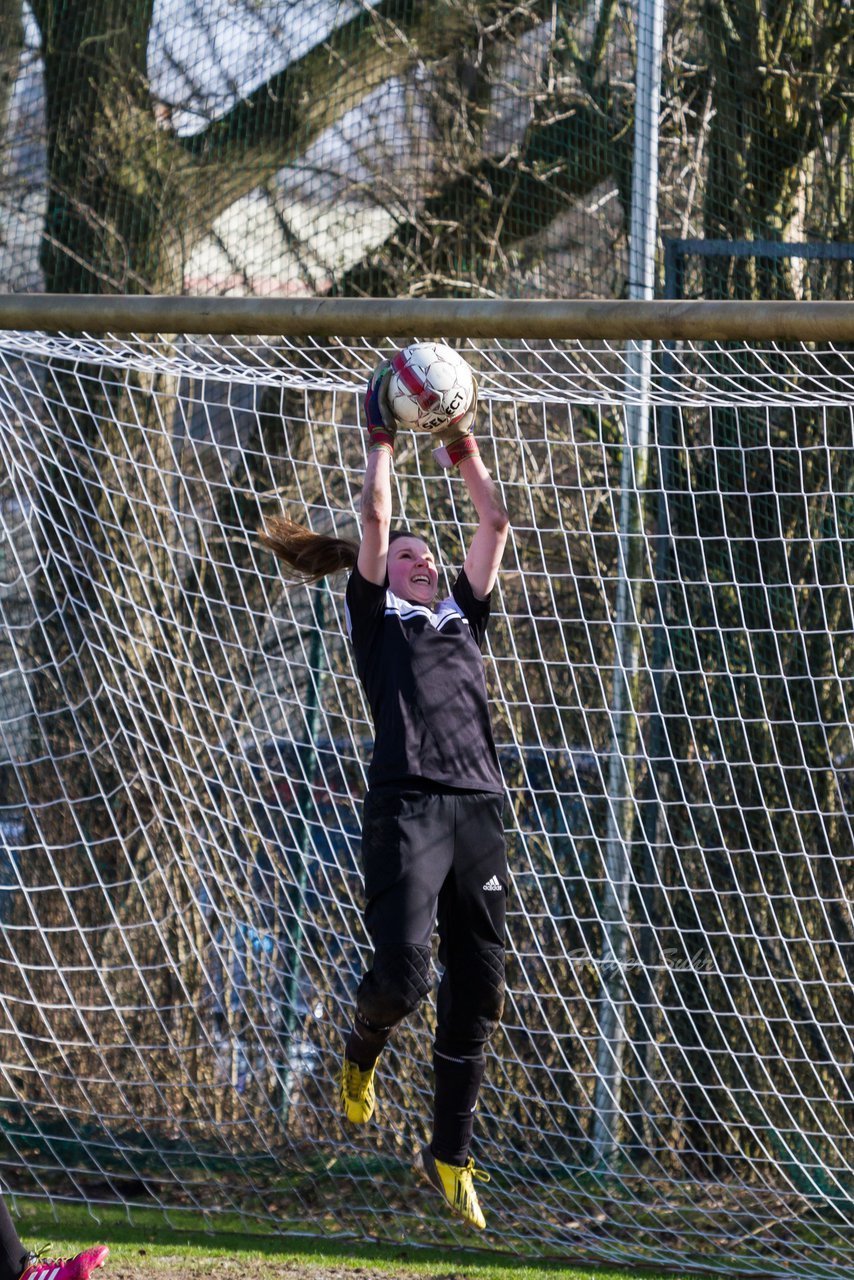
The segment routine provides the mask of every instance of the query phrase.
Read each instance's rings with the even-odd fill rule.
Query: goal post
[[[317,530],[356,536],[365,451],[361,401],[367,373],[401,336],[455,339],[480,381],[479,442],[511,515],[511,534],[493,600],[485,662],[502,770],[510,869],[507,1012],[491,1055],[475,1133],[500,1249],[590,1261],[810,1276],[850,1274],[854,1195],[851,870],[854,857],[854,307],[847,304],[601,304],[14,298],[0,297],[0,961],[2,1177],[18,1192],[241,1216],[268,1229],[435,1243],[457,1238],[409,1173],[431,1114],[431,1002],[403,1026],[381,1063],[379,1121],[367,1135],[347,1130],[336,1115],[335,1072],[368,945],[360,917],[359,824],[373,730],[345,635],[342,578],[289,589],[255,536],[263,517],[281,508]],[[476,519],[459,479],[434,467],[428,435],[401,434],[392,477],[396,510],[434,546],[445,584],[460,565]],[[642,379],[630,344],[651,343]],[[639,400],[647,428],[626,443]]]

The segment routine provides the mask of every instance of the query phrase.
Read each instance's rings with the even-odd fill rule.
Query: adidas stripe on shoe
[[[35,1254],[29,1254],[28,1263],[19,1280],[88,1280],[91,1272],[103,1265],[109,1253],[109,1247],[100,1245],[84,1251],[69,1259],[48,1259]]]
[[[476,1229],[483,1230],[486,1224],[473,1183],[475,1179],[485,1182],[491,1181],[489,1174],[476,1168],[474,1159],[470,1158],[464,1166],[451,1165],[435,1159],[428,1144],[420,1152],[418,1166],[419,1170],[430,1184],[440,1193],[451,1210]]]

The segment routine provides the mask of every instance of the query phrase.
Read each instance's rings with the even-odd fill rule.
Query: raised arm
[[[490,594],[495,582],[509,532],[509,517],[495,484],[480,455],[473,431],[478,404],[477,387],[475,382],[475,395],[470,409],[461,420],[445,431],[434,433],[444,443],[434,451],[434,457],[445,468],[458,467],[479,518],[479,523],[467,552],[464,569],[475,596],[483,600]]]
[[[468,549],[464,565],[466,575],[476,597],[484,600],[493,588],[507,540],[509,528],[509,517],[496,485],[478,453],[463,458],[459,464],[459,470],[479,518],[479,523]]]
[[[380,586],[385,582],[392,506],[390,480],[391,452],[384,448],[376,448],[369,452],[362,492],[360,514],[362,534],[357,563],[359,571],[366,580]]]
[[[377,585],[385,583],[392,507],[390,476],[396,430],[390,414],[384,410],[382,402],[391,366],[385,362],[375,370],[369,382],[365,400],[365,415],[368,434],[368,458],[362,492],[360,514],[362,534],[357,563],[359,571],[366,580]]]

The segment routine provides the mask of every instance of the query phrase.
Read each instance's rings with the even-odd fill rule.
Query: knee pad
[[[377,948],[372,966],[363,979],[357,993],[357,1009],[359,1017],[372,1029],[379,1030],[393,1027],[414,1010],[428,992],[431,984],[431,952],[429,947],[404,945],[400,946],[382,946]]]
[[[462,978],[453,974],[453,995],[448,1003],[446,1016],[439,1019],[440,1025],[436,1046],[451,1056],[478,1057],[483,1054],[484,1047],[497,1030],[503,1012],[505,992],[505,976],[504,953],[502,949],[489,948],[469,957],[468,967]]]
[[[491,1039],[498,1029],[504,1009],[504,987],[502,982],[501,988],[492,992],[488,1000],[485,1000],[473,1017],[471,1024],[471,1040],[477,1045],[482,1047]]]
[[[500,1021],[503,1012],[505,995],[505,959],[503,950],[490,948],[480,951],[474,959],[471,977],[472,1011],[476,1021],[490,1027],[490,1034],[494,1031]]]

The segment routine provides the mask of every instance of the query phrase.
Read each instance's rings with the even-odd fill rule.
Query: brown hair
[[[318,581],[329,574],[355,568],[359,552],[359,544],[349,539],[315,533],[282,514],[268,518],[259,533],[259,542],[275,555],[285,567],[285,573],[292,581],[308,584]],[[389,536],[390,543],[398,538],[412,536],[407,529],[392,530]]]
[[[282,514],[266,519],[264,528],[259,531],[259,542],[282,562],[286,576],[297,582],[308,583],[316,582],[329,574],[343,570],[351,570],[357,563],[359,544],[351,540],[315,533]]]

